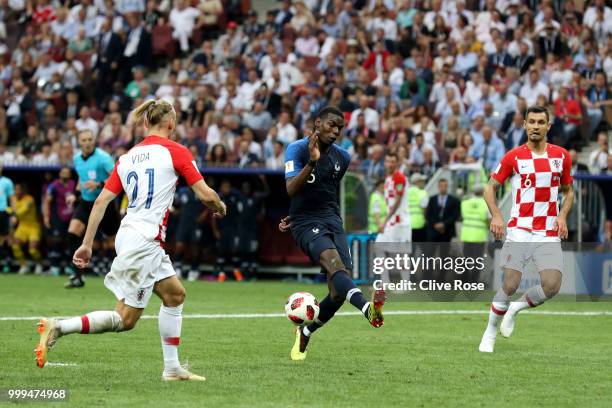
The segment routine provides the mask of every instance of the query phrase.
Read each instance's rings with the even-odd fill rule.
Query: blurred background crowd
[[[536,103],[548,108],[552,125],[548,140],[569,149],[580,171],[612,175],[612,156],[607,142],[612,116],[612,9],[606,0],[578,1],[542,0],[285,0],[254,7],[249,0],[129,0],[107,1],[1,0],[0,5],[0,165],[8,166],[70,166],[79,149],[76,136],[80,129],[92,129],[100,147],[116,158],[143,138],[143,129],[131,125],[127,113],[144,100],[156,97],[172,101],[180,118],[175,138],[190,149],[200,166],[283,169],[286,145],[310,133],[313,114],[324,105],[337,105],[345,114],[347,126],[338,143],[351,153],[353,170],[363,174],[369,193],[384,176],[384,154],[389,150],[397,152],[402,172],[430,177],[442,166],[461,164],[480,166],[484,178],[496,167],[505,151],[524,143],[523,114],[528,106]]]

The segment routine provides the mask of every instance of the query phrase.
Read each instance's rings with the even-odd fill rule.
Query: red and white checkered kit
[[[389,218],[388,226],[401,225],[409,225],[410,221],[409,214],[406,210],[408,209],[407,200],[407,194],[405,194],[408,185],[406,176],[401,171],[397,170],[394,174],[386,177],[384,185],[384,195],[388,211],[390,210],[398,199],[401,200],[400,206],[393,217]]]
[[[500,183],[504,183],[509,176],[512,189],[513,204],[507,228],[518,228],[526,230],[538,235],[557,237],[558,233],[555,224],[558,213],[558,191],[560,185],[567,185],[572,183],[571,169],[572,163],[568,152],[562,147],[549,143],[541,156],[533,152],[525,145],[520,146],[508,152],[503,158],[491,177]]]

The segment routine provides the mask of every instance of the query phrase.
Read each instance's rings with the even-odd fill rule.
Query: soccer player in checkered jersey
[[[379,230],[379,233],[376,238],[376,242],[411,242],[411,229],[407,190],[408,185],[406,176],[399,169],[398,156],[393,152],[388,152],[385,157],[385,164],[386,175],[384,187],[384,195],[388,210],[387,216]]]
[[[203,179],[189,150],[183,146],[168,139],[176,127],[176,113],[170,103],[160,100],[150,100],[138,106],[132,114],[135,124],[144,124],[147,134],[143,141],[120,157],[91,211],[82,245],[74,252],[73,261],[78,268],[85,268],[91,260],[93,240],[107,207],[124,190],[130,202],[117,234],[115,244],[117,255],[104,282],[106,287],[115,294],[117,301],[115,311],[95,311],[81,316],[62,320],[42,319],[39,323],[40,342],[36,349],[36,358],[39,367],[43,368],[47,360],[47,353],[60,336],[76,333],[87,334],[128,331],[136,325],[153,292],[162,299],[158,321],[164,362],[163,381],[183,380],[204,381],[204,377],[193,374],[179,364],[178,349],[180,341],[185,290],[177,277],[170,260],[163,247],[169,210],[172,203],[179,176],[184,178],[199,199],[219,216],[225,216],[226,210],[225,205]]]
[[[501,319],[500,333],[505,337],[509,337],[513,331],[517,314],[524,309],[536,307],[557,294],[561,285],[563,266],[563,258],[560,241],[568,237],[567,218],[573,202],[573,191],[571,171],[572,164],[569,153],[562,147],[547,143],[546,136],[551,125],[546,107],[532,106],[527,109],[523,126],[527,134],[527,143],[517,147],[507,153],[491,176],[484,197],[492,216],[490,229],[496,240],[501,240],[504,232],[503,219],[495,201],[495,190],[510,177],[513,201],[510,219],[507,225],[506,239],[500,255],[500,265],[504,273],[502,288],[495,294],[490,310],[488,324],[479,347],[480,352],[493,352],[499,323]],[[529,260],[533,260],[542,283],[528,289],[517,301],[509,302],[519,285],[523,271]],[[563,196],[562,207],[558,209],[558,195],[560,191]]]

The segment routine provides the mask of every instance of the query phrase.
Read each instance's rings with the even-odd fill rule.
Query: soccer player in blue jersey
[[[311,260],[321,265],[321,272],[326,274],[329,291],[328,295],[321,301],[318,319],[309,325],[300,327],[296,331],[296,339],[291,352],[291,360],[304,360],[306,356],[306,349],[311,335],[334,316],[336,312],[346,300],[359,309],[375,328],[383,325],[382,307],[385,301],[385,293],[381,290],[373,292],[372,301],[368,302],[349,276],[352,264],[347,238],[340,215],[339,200],[340,182],[348,167],[350,160],[349,153],[334,143],[346,125],[342,112],[337,108],[328,106],[321,109],[316,115],[312,135],[292,143],[287,147],[285,155],[285,174],[287,191],[291,199],[289,216],[282,220],[278,228],[282,231],[291,230],[294,239]]]
[[[93,205],[115,165],[113,158],[103,150],[96,147],[95,137],[92,131],[87,128],[79,132],[77,140],[82,153],[74,156],[73,160],[75,170],[78,176],[78,182],[77,189],[80,193],[80,197],[76,202],[76,207],[68,228],[68,241],[71,255],[81,244]],[[99,228],[110,241],[114,237],[119,227],[120,219],[117,209],[114,205],[108,205],[104,217]],[[65,287],[70,288],[78,288],[84,286],[81,269],[76,269]],[[69,201],[74,204],[76,197],[71,197]]]

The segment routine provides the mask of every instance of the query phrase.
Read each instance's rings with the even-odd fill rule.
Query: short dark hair
[[[525,113],[525,120],[527,120],[529,113],[544,113],[546,116],[547,123],[549,120],[549,113],[546,107],[545,107],[538,105],[533,105],[529,107],[528,108]]]
[[[397,160],[399,160],[397,153],[394,151],[387,151],[386,156],[388,157],[392,157],[396,159]]]
[[[319,110],[315,115],[315,119],[325,119],[329,114],[333,114],[341,117],[344,118],[344,116],[343,112],[336,107],[332,106],[326,106]]]

